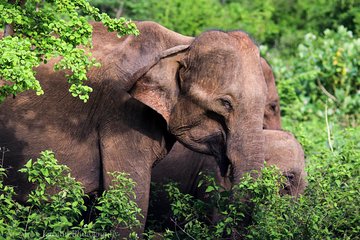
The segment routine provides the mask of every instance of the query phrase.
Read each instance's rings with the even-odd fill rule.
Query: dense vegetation
[[[261,45],[262,54],[273,66],[280,95],[284,129],[291,131],[301,143],[306,153],[308,178],[308,186],[303,196],[296,200],[289,197],[279,197],[278,188],[281,184],[281,177],[274,168],[265,168],[261,178],[255,180],[248,178],[236,187],[232,199],[240,199],[251,194],[253,205],[243,204],[241,200],[229,202],[229,193],[220,190],[211,178],[205,177],[204,182],[210,195],[209,202],[205,203],[181,193],[173,184],[167,187],[172,205],[174,227],[163,235],[170,239],[209,239],[229,237],[235,233],[249,239],[358,239],[360,234],[360,129],[359,125],[360,93],[359,57],[360,53],[360,6],[356,0],[303,1],[249,0],[175,0],[169,1],[141,0],[135,1],[91,0],[94,5],[114,16],[124,16],[135,19],[156,21],[173,30],[189,35],[195,35],[207,29],[243,29],[250,33]],[[110,235],[95,235],[100,232],[108,231],[115,220],[127,225],[136,226],[137,222],[134,217],[140,217],[138,209],[131,203],[127,211],[121,212],[124,204],[128,204],[133,197],[130,190],[133,182],[124,180],[124,175],[117,175],[120,184],[104,194],[97,204],[96,219],[83,221],[82,216],[84,208],[83,193],[79,185],[69,176],[57,173],[65,168],[55,165],[53,153],[44,152],[37,162],[29,162],[23,171],[29,174],[29,181],[42,183],[32,194],[28,206],[22,206],[11,200],[13,189],[0,184],[0,235],[13,239],[26,238],[66,239],[81,238],[110,238]],[[213,223],[206,218],[206,213],[214,206],[223,217],[219,222]],[[44,194],[46,188],[59,182],[67,183],[55,196]],[[156,225],[148,227],[149,238],[154,234],[151,229],[157,230]],[[0,160],[6,158],[6,149],[1,149]],[[245,226],[242,221],[250,216],[251,221]],[[120,215],[110,215],[118,210]],[[50,205],[46,199],[52,199]],[[2,169],[1,178],[5,177]]]
[[[141,217],[140,210],[133,200],[134,196],[133,189],[135,183],[123,173],[111,173],[114,177],[113,184],[108,191],[104,191],[101,197],[97,199],[95,204],[89,207],[86,215],[85,213],[86,208],[84,200],[88,200],[80,183],[70,176],[69,170],[66,166],[58,164],[54,154],[50,151],[44,151],[36,161],[29,160],[24,167],[20,171],[27,174],[29,182],[34,183],[38,186],[30,192],[26,205],[21,204],[13,200],[15,193],[14,187],[3,185],[3,178],[6,176],[4,168],[0,168],[0,187],[1,191],[0,200],[0,216],[2,216],[0,223],[0,235],[2,239],[71,239],[80,238],[87,239],[91,238],[102,239],[109,239],[117,236],[113,228],[117,223],[122,227],[127,227],[131,229],[141,224],[136,217]],[[130,233],[129,238],[136,238],[136,233]],[[95,216],[95,220],[91,221]]]

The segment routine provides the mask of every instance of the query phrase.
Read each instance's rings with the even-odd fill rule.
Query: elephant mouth
[[[201,153],[213,156],[219,168],[221,176],[224,177],[228,175],[229,171],[230,161],[226,154],[226,151],[225,134],[221,131],[220,130],[212,134],[202,137],[192,138],[190,139],[198,145],[203,147],[206,150]]]
[[[184,135],[189,131],[195,127],[201,124],[201,119],[198,119],[194,121],[178,127],[172,127],[170,126],[169,130],[174,136],[179,137],[183,136]]]
[[[202,144],[205,143],[212,145],[212,143],[216,145],[222,145],[223,142],[224,144],[225,136],[221,131],[218,131],[209,135],[200,137],[194,136],[194,134],[190,134],[190,139],[195,142],[198,143]]]

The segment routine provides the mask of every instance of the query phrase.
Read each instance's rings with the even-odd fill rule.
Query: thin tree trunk
[[[116,17],[117,19],[121,17],[123,11],[124,3],[123,1],[117,10],[116,13]]]
[[[14,33],[14,29],[12,24],[5,24],[4,31],[4,37],[8,36],[12,36]]]

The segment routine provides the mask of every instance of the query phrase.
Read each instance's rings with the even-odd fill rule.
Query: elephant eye
[[[277,110],[277,102],[272,102],[270,105],[271,110],[274,112],[278,111]]]
[[[231,102],[229,100],[222,98],[220,100],[221,105],[228,111],[232,111],[233,109]]]

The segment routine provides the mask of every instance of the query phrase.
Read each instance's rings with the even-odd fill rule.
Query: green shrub
[[[297,1],[279,0],[200,0],[196,1],[188,0],[129,0],[125,1],[115,0],[89,0],[92,4],[111,15],[123,15],[136,20],[152,20],[158,22],[171,29],[180,33],[188,35],[196,35],[201,32],[208,29],[213,29],[230,30],[239,29],[247,31],[259,42],[278,49],[285,53],[290,54],[296,52],[296,47],[302,40],[304,35],[308,32],[321,32],[325,29],[335,29],[341,25],[345,26],[355,34],[359,34],[360,30],[359,25],[360,21],[359,6],[355,0],[349,0],[345,1],[341,0],[316,1],[310,0]]]
[[[112,173],[113,179],[113,185],[97,200],[96,207],[99,211],[95,220],[85,223],[83,216],[86,207],[83,199],[87,197],[80,183],[70,176],[69,170],[66,166],[58,164],[53,152],[49,151],[43,151],[37,161],[29,160],[24,167],[20,171],[27,174],[29,182],[36,184],[35,189],[29,195],[25,206],[13,200],[15,194],[14,187],[4,185],[3,182],[6,173],[4,169],[0,167],[0,235],[2,239],[111,239],[117,236],[114,227],[120,227],[132,229],[140,224],[136,217],[141,217],[140,210],[134,201],[134,183],[126,174],[120,173]],[[137,239],[136,233],[132,232],[128,237],[132,239]]]
[[[321,134],[319,130],[319,121],[314,121],[297,128],[299,136],[307,136],[306,138],[302,137],[298,137],[305,149],[307,156],[308,185],[303,196],[295,201],[288,197],[277,198],[276,201],[270,204],[256,204],[256,208],[253,216],[254,223],[248,228],[250,231],[246,237],[253,239],[355,239],[359,236],[360,230],[360,220],[358,216],[359,212],[358,207],[360,203],[359,187],[360,177],[360,143],[359,145],[360,127],[342,130],[334,129],[333,151],[328,147],[327,140],[327,133],[323,129]]]
[[[360,97],[359,93],[360,85],[359,64],[357,60],[360,53],[360,39],[353,37],[352,32],[348,31],[343,27],[339,27],[337,31],[326,30],[323,37],[317,37],[313,34],[306,34],[304,43],[299,46],[299,59],[295,65],[296,73],[295,78],[298,78],[301,82],[306,95],[309,96],[309,101],[314,104],[319,100],[324,102],[326,98],[335,102],[333,110],[339,113],[346,114],[355,114],[360,107]]]
[[[255,179],[247,175],[240,184],[234,187],[231,191],[227,191],[217,184],[212,176],[202,175],[202,179],[199,184],[199,187],[205,185],[206,198],[204,202],[188,194],[181,193],[176,184],[172,183],[165,185],[171,204],[172,215],[171,220],[174,224],[173,231],[167,230],[167,239],[219,239],[231,237],[236,231],[239,236],[244,236],[247,231],[244,222],[251,214],[255,204],[262,202],[272,202],[279,197],[279,188],[284,180],[278,170],[273,167],[268,167],[263,169],[261,178]],[[220,217],[220,221],[214,222],[212,218],[214,208]],[[244,201],[245,199],[252,202],[251,203]],[[251,201],[248,196],[252,196]]]
[[[139,1],[130,1],[125,4],[127,10],[126,14],[134,19],[141,20],[153,20],[174,31],[187,35],[194,36],[209,28],[213,28],[218,27],[222,20],[222,11],[220,3],[216,0],[200,0],[196,1],[184,0],[160,1],[154,0],[141,0]]]
[[[248,0],[240,2],[232,1],[204,0],[195,1],[189,0],[158,1],[156,0],[141,0],[139,1],[130,1],[124,2],[124,14],[129,17],[139,20],[153,20],[172,30],[185,35],[194,36],[198,35],[202,32],[210,29],[231,30],[243,30],[249,32],[254,38],[263,43],[273,44],[274,38],[279,31],[279,29],[272,19],[275,9],[272,0]]]
[[[360,39],[353,37],[352,33],[343,27],[339,27],[337,31],[326,30],[323,36],[317,36],[311,33],[306,35],[303,43],[299,45],[297,56],[292,57],[286,61],[278,58],[272,58],[270,53],[269,58],[274,68],[277,78],[277,85],[280,93],[283,115],[292,115],[293,119],[303,120],[307,120],[312,116],[326,117],[325,108],[326,104],[328,108],[327,114],[330,116],[339,116],[349,122],[354,124],[359,117],[358,109],[360,108],[360,79],[358,57],[360,53]]]
[[[173,228],[167,231],[166,239],[226,239],[237,236],[248,239],[358,239],[360,232],[360,220],[359,215],[360,193],[359,189],[360,177],[360,127],[342,129],[339,125],[335,125],[331,128],[330,137],[330,143],[325,121],[314,120],[296,125],[284,125],[293,131],[304,148],[307,158],[308,185],[303,195],[296,199],[290,196],[280,196],[279,192],[283,179],[278,170],[273,167],[264,167],[260,178],[256,179],[246,176],[238,185],[234,186],[232,192],[225,191],[218,185],[212,177],[204,176],[201,184],[205,184],[207,197],[204,202],[188,194],[181,193],[175,184],[171,184],[166,186],[171,204]],[[214,208],[219,217],[220,221],[214,222],[211,217]]]

